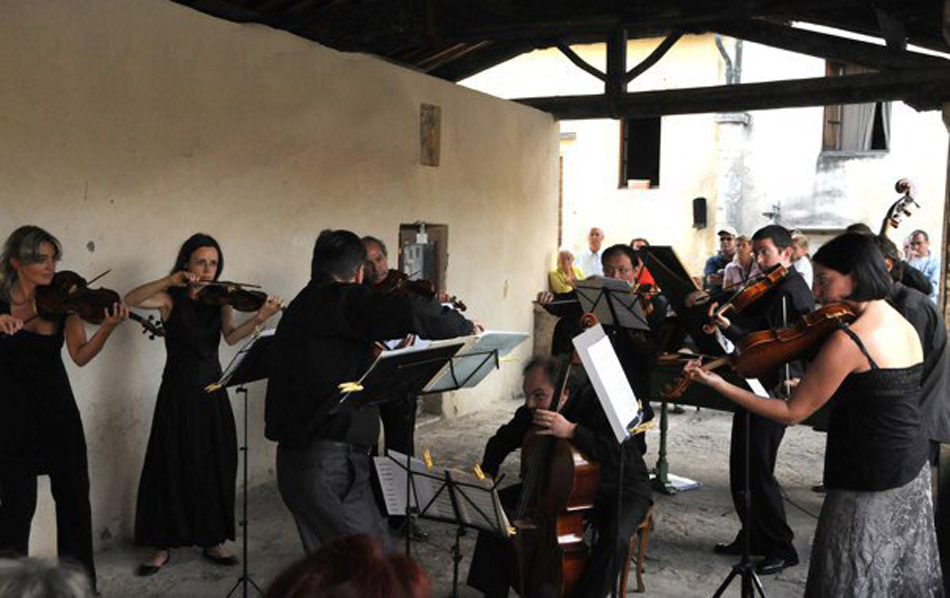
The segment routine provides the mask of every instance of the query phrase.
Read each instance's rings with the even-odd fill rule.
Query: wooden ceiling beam
[[[908,71],[801,79],[772,82],[630,93],[623,94],[613,103],[605,96],[566,96],[535,98],[522,98],[514,101],[551,113],[560,120],[658,116],[718,112],[729,112],[900,100],[906,101],[919,109],[938,109],[942,101],[950,100],[950,69],[919,69]]]
[[[950,60],[926,54],[893,48],[822,33],[815,32],[760,20],[745,19],[732,22],[725,22],[712,26],[711,30],[720,34],[744,40],[803,54],[880,69],[950,68]]]

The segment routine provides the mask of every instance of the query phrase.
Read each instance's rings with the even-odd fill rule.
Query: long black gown
[[[170,289],[174,307],[165,326],[167,356],[139,487],[136,517],[135,540],[137,544],[162,548],[186,546],[213,546],[235,537],[234,516],[237,446],[234,418],[227,391],[222,389],[209,393],[204,390],[207,385],[218,380],[221,374],[218,350],[221,334],[221,308],[201,304],[189,298],[183,289]]]
[[[86,444],[80,415],[62,358],[65,318],[58,318],[56,333],[48,335],[22,330],[12,336],[0,335],[0,552],[27,555],[31,524],[37,500],[37,475],[48,475],[56,510],[58,555],[62,558],[77,561],[85,568],[95,588],[96,576],[93,558],[92,526]],[[10,305],[0,299],[0,314],[10,314]]]

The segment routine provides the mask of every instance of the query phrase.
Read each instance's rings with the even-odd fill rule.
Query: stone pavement
[[[731,414],[709,410],[696,411],[689,407],[684,415],[670,415],[669,454],[671,472],[703,482],[703,488],[671,496],[656,495],[656,523],[650,539],[643,575],[648,596],[711,596],[725,577],[736,559],[712,554],[711,549],[716,542],[731,540],[739,527],[728,490],[728,450]],[[821,478],[824,436],[806,427],[789,428],[780,452],[777,474],[787,497],[786,508],[802,563],[777,575],[761,578],[767,595],[775,597],[802,596],[811,542],[822,497],[809,490]],[[96,555],[104,597],[195,597],[228,595],[241,569],[217,567],[203,560],[198,549],[175,549],[170,564],[157,575],[143,580],[132,573],[147,551],[130,546],[113,548]],[[250,573],[262,587],[302,554],[293,521],[277,493],[275,482],[250,490]],[[477,413],[429,424],[417,430],[418,448],[430,450],[437,466],[469,469],[480,457],[485,441],[519,404],[514,401],[497,401]],[[453,567],[451,549],[456,534],[452,526],[428,521],[422,524],[431,535],[429,541],[413,545],[413,554],[431,577],[435,597],[451,596]],[[480,595],[463,585],[475,536],[471,533],[462,538],[461,596]],[[648,465],[655,464],[659,432],[648,431]],[[512,481],[517,475],[517,457],[511,457],[504,469]],[[739,596],[739,581],[735,581],[725,596]],[[632,574],[628,594],[635,587]],[[238,553],[240,542],[229,547]]]

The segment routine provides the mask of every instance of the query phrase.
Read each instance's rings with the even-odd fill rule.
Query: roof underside
[[[726,28],[730,24],[750,19],[765,20],[775,23],[806,22],[907,43],[939,51],[950,52],[943,35],[943,0],[877,0],[873,2],[850,0],[515,0],[291,0],[174,0],[178,3],[233,22],[266,24],[341,51],[365,52],[449,81],[458,81],[528,51],[563,44],[603,41],[608,33],[624,27],[629,38],[659,37],[674,33],[703,33]]]

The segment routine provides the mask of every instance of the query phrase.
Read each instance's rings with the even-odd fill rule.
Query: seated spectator
[[[92,596],[92,589],[88,577],[82,569],[70,565],[58,564],[31,558],[22,558],[18,559],[0,559],[0,596],[23,598],[86,598]]]
[[[803,277],[810,290],[813,284],[813,268],[810,259],[810,255],[808,251],[808,239],[806,235],[799,231],[795,231],[792,235],[792,264],[795,268]]]
[[[928,279],[931,284],[931,291],[929,294],[931,301],[938,305],[938,301],[940,286],[940,262],[937,256],[930,251],[929,246],[929,236],[924,230],[915,230],[911,236],[911,247],[914,255],[909,261],[910,265],[918,270]]]
[[[574,257],[570,250],[563,249],[558,252],[557,268],[549,273],[549,285],[551,292],[559,294],[569,292],[573,290],[576,281],[583,280],[584,275],[581,269],[573,265]]]
[[[724,291],[745,283],[749,278],[762,274],[760,270],[752,250],[752,243],[750,239],[747,235],[738,235],[735,240],[736,251],[734,259],[725,266],[722,285]]]
[[[605,237],[602,229],[598,227],[592,227],[588,234],[588,247],[580,251],[577,260],[582,271],[588,276],[603,276],[602,263],[602,256],[603,252],[602,245]]]
[[[339,538],[322,546],[318,550],[290,566],[268,588],[264,598],[306,598],[318,596],[335,596],[351,598],[427,598],[431,595],[429,581],[422,569],[410,558],[402,554],[385,555],[379,541],[365,533]]]
[[[736,230],[730,226],[723,226],[717,232],[719,243],[720,251],[715,255],[709,258],[706,262],[704,269],[703,287],[711,293],[717,292],[722,289],[723,282],[724,270],[727,264],[733,260],[736,249],[735,239],[737,235]]]

